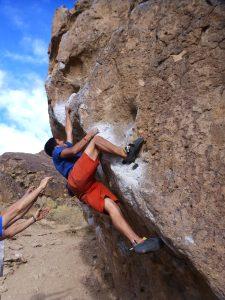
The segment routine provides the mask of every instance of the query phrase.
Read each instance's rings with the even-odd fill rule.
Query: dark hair
[[[46,143],[44,147],[44,149],[47,155],[50,155],[48,156],[52,157],[53,149],[54,151],[55,146],[57,146],[57,144],[55,138],[54,139],[53,137],[49,139]]]

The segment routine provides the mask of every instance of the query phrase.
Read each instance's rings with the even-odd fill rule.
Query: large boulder
[[[107,218],[95,214],[88,217],[95,226],[100,240],[102,253],[113,274],[118,293],[125,299],[212,299],[216,297],[225,300],[225,223],[224,219],[225,171],[225,103],[225,70],[224,66],[225,52],[225,1],[207,0],[142,1],[138,0],[82,0],[72,10],[58,9],[53,22],[52,38],[49,49],[49,74],[45,84],[48,96],[50,121],[53,133],[59,135],[64,135],[63,125],[65,120],[64,107],[67,100],[73,109],[74,133],[78,137],[93,126],[98,126],[101,135],[120,145],[142,134],[146,142],[135,169],[133,165],[123,166],[121,161],[106,157],[101,161],[108,183],[121,199],[128,216],[138,231],[144,233],[154,231],[163,238],[166,247],[157,254],[145,257],[127,256],[119,250],[118,243],[122,238],[113,231]]]

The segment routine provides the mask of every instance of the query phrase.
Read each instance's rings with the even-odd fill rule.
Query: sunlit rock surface
[[[95,126],[99,127],[101,135],[122,146],[142,134],[146,141],[139,159],[137,168],[122,165],[120,160],[103,159],[103,167],[106,179],[114,192],[118,194],[132,222],[140,233],[145,234],[152,230],[162,237],[167,246],[157,254],[145,256],[129,256],[120,251],[118,244],[121,238],[111,228],[108,218],[94,214],[89,220],[95,227],[100,240],[102,252],[113,275],[118,294],[124,299],[213,299],[213,294],[220,299],[225,299],[225,223],[224,219],[225,169],[225,79],[225,2],[217,0],[150,1],[132,0],[86,0],[78,2],[74,9],[59,8],[55,15],[49,52],[49,73],[46,83],[49,105],[50,123],[54,134],[62,135],[65,120],[64,105],[68,101],[73,109],[74,131],[75,136],[80,137],[86,131]]]

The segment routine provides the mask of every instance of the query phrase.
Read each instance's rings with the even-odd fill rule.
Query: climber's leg
[[[140,137],[130,144],[124,149],[113,144],[107,140],[99,136],[95,136],[91,141],[85,150],[86,154],[94,160],[98,157],[100,151],[117,155],[123,158],[123,163],[125,164],[129,164],[135,161],[136,158],[139,152],[144,141],[145,140],[141,137]]]
[[[140,254],[158,251],[161,248],[162,244],[162,240],[158,237],[142,238],[135,233],[125,219],[119,207],[114,201],[109,198],[105,198],[105,203],[104,207],[106,211],[107,211],[111,218],[114,226],[123,234],[129,239],[133,246],[130,250],[134,250],[136,253],[140,253]]]
[[[119,207],[114,201],[109,198],[105,198],[105,203],[104,208],[111,218],[113,225],[124,235],[130,240],[132,244],[136,243],[140,243],[142,240],[142,238],[137,235],[132,229],[125,219]]]
[[[124,149],[115,145],[103,138],[99,136],[95,136],[90,142],[87,147],[86,146],[85,152],[91,159],[96,160],[98,156],[101,151],[104,152],[114,154],[119,156],[123,158],[127,158],[127,154]]]

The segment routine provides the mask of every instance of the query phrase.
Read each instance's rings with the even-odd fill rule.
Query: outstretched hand
[[[39,185],[39,186],[43,191],[45,189],[48,183],[53,177],[51,175],[50,177],[46,177],[43,179],[41,181]]]
[[[49,208],[41,208],[37,210],[34,216],[36,220],[36,221],[40,221],[41,220],[47,216],[50,210]]]

